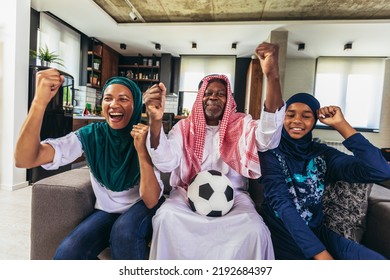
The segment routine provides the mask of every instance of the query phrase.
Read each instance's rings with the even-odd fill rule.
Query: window
[[[38,41],[38,48],[47,46],[51,52],[53,51],[60,56],[63,60],[64,67],[57,65],[52,65],[55,67],[73,76],[75,85],[78,86],[79,84],[80,58],[80,34],[66,26],[50,16],[42,12],[40,14],[40,27]]]
[[[229,78],[232,90],[234,86],[235,60],[235,56],[181,56],[180,75],[180,82],[179,91],[183,92],[182,111],[190,112],[197,95],[199,83],[204,76],[211,74],[224,74]]]
[[[320,101],[321,106],[332,105],[337,105],[341,108],[346,119],[356,130],[365,131],[379,132],[380,119],[383,90],[385,58],[353,58],[321,57],[317,59],[317,66],[314,96]],[[326,126],[318,121],[317,128],[325,128]]]

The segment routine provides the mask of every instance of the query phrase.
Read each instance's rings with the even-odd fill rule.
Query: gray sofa
[[[63,238],[89,214],[93,211],[94,207],[95,199],[91,186],[88,168],[75,169],[43,179],[37,182],[32,186],[31,237],[31,252],[30,257],[35,260],[39,259],[44,260],[52,258],[57,247]],[[390,190],[382,187],[378,185],[374,185],[369,198],[369,203],[367,215],[367,228],[362,242],[369,247],[381,253],[390,259]],[[250,182],[250,193],[254,200],[256,205],[260,205],[262,201],[262,193],[254,181]],[[162,174],[162,178],[166,188],[164,192],[168,193],[170,188],[169,183],[169,174]],[[109,259],[109,251],[105,251],[99,256],[103,259]]]
[[[91,185],[89,170],[86,166],[81,168],[74,169],[49,177],[43,179],[34,183],[32,187],[31,210],[31,237],[30,258],[33,260],[45,260],[52,259],[56,249],[63,238],[94,210],[95,198]],[[164,183],[165,188],[164,193],[168,194],[170,189],[169,180],[169,174],[162,173],[161,177]],[[98,257],[102,259],[110,259],[109,250],[106,250]]]

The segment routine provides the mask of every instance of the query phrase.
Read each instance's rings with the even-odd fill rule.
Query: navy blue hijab
[[[303,137],[299,139],[292,139],[283,126],[282,135],[280,143],[278,147],[281,152],[287,156],[298,160],[302,160],[311,159],[323,153],[328,149],[328,145],[313,142],[312,137],[312,132],[318,119],[317,116],[317,111],[320,107],[320,103],[313,95],[306,93],[298,93],[290,97],[286,102],[286,110],[291,104],[296,103],[303,103],[309,106],[312,111],[314,115],[315,121],[310,131]]]

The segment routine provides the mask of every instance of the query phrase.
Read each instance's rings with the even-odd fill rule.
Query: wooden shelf
[[[87,71],[87,86],[99,89],[102,87],[102,53],[103,43],[98,40],[94,38],[90,38],[89,44],[88,49],[89,47],[88,54],[88,64],[86,69]],[[95,69],[95,60],[99,61],[98,65],[99,69]],[[96,83],[92,82],[93,77],[96,77],[98,82]]]
[[[91,87],[97,89],[101,89],[102,87],[98,85],[90,84],[92,83],[87,83],[86,86]]]
[[[160,67],[161,66],[156,66],[140,65],[118,65],[118,68],[130,68],[134,69],[138,68],[143,69],[159,69]]]
[[[118,64],[118,71],[121,76],[125,76],[129,77],[133,81],[140,87],[141,91],[144,91],[155,83],[159,83],[160,69],[160,62],[161,62],[160,58],[154,57],[141,57],[123,57]],[[152,63],[145,64],[145,60]]]
[[[92,51],[88,51],[88,55],[93,55],[95,57],[101,58],[102,56],[101,55],[97,53]]]
[[[151,79],[130,79],[136,82],[159,82],[159,80]]]
[[[87,71],[92,71],[96,73],[100,73],[102,72],[98,69],[96,69],[92,67],[87,67]]]

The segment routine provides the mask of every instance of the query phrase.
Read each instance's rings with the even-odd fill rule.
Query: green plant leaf
[[[51,63],[55,63],[64,67],[65,67],[63,63],[63,59],[59,58],[61,57],[53,51],[51,52],[48,48],[46,44],[44,48],[42,47],[39,48],[38,51],[32,50],[30,50],[30,56],[37,59],[45,61]]]

